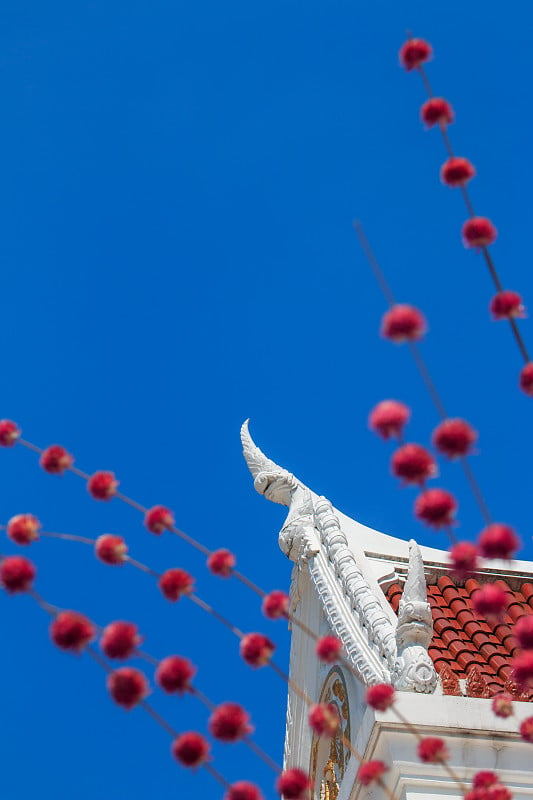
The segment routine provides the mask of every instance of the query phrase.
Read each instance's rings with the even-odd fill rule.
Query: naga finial
[[[293,475],[270,460],[255,444],[249,432],[248,426],[249,420],[245,420],[241,428],[241,439],[244,457],[254,480],[254,487],[256,491],[272,501],[286,506],[290,506],[292,494],[300,484]]]

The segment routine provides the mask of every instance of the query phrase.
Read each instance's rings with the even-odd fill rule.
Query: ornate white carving
[[[254,487],[257,492],[273,502],[288,506],[291,504],[292,495],[299,483],[292,474],[277,465],[265,456],[261,450],[254,443],[249,433],[248,426],[249,420],[245,420],[241,428],[241,439],[244,457],[254,480]]]

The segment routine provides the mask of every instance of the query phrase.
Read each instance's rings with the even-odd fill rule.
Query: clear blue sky
[[[451,414],[466,416],[481,432],[475,468],[495,518],[515,523],[527,545],[521,556],[531,558],[531,402],[516,389],[520,358],[504,324],[489,322],[487,307],[493,291],[480,256],[463,250],[458,233],[465,216],[459,195],[439,185],[438,172],[445,155],[437,131],[424,132],[417,116],[424,92],[418,78],[399,69],[396,55],[408,28],[432,41],[437,56],[429,71],[436,90],[454,104],[458,121],[451,132],[458,154],[470,157],[479,171],[471,192],[479,213],[491,216],[501,233],[493,251],[507,288],[520,289],[533,308],[529,242],[532,176],[530,86],[532,52],[530,11],[522,4],[427,2],[174,2],[167,0],[17,1],[0,9],[2,347],[2,415],[19,421],[26,437],[42,445],[65,443],[83,470],[114,469],[124,491],[147,505],[162,502],[174,508],[179,525],[211,547],[229,546],[237,552],[241,569],[266,588],[288,588],[291,567],[276,545],[284,511],[256,495],[240,453],[239,424],[251,416],[253,435],[266,452],[343,510],[369,525],[404,538],[445,547],[444,536],[429,534],[412,520],[413,491],[398,489],[388,471],[389,449],[366,431],[367,412],[376,401],[394,395],[414,406],[410,437],[426,442],[437,418],[406,350],[384,343],[377,334],[384,303],[359,249],[350,221],[360,217],[398,297],[425,310],[431,328],[423,349]],[[48,641],[48,620],[29,598],[1,598],[2,678],[0,742],[3,799],[136,800],[161,796],[218,798],[222,792],[207,774],[191,775],[172,761],[167,736],[139,709],[127,715],[107,699],[103,675],[91,660],[58,653]],[[101,624],[119,618],[137,621],[153,654],[183,653],[199,663],[197,685],[216,701],[239,700],[251,709],[259,743],[280,760],[284,735],[286,687],[267,669],[254,674],[238,660],[236,641],[189,604],[166,605],[148,578],[132,571],[105,569],[83,546],[43,540],[31,549],[39,570],[37,587],[50,602],[84,611]],[[41,473],[32,454],[17,448],[1,453],[1,521],[23,511],[37,514],[46,528],[94,536],[110,531],[127,535],[132,553],[156,567],[186,566],[197,575],[198,593],[247,629],[262,629],[279,639],[278,663],[287,667],[288,639],[281,624],[265,623],[244,588],[211,579],[199,558],[173,537],[151,538],[136,513],[118,503],[94,503],[74,475],[59,479]],[[215,763],[229,779],[256,779],[272,800],[272,775],[241,745],[215,748]],[[474,539],[482,524],[458,467],[444,467],[441,482],[460,497],[460,536]],[[205,728],[207,714],[192,700],[169,700],[154,693],[153,702],[178,729]],[[529,320],[522,327],[533,346]]]

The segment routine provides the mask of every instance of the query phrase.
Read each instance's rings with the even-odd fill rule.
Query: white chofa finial
[[[292,494],[300,484],[292,474],[277,465],[265,456],[263,452],[257,447],[251,437],[248,427],[249,420],[245,420],[241,428],[241,439],[244,457],[254,480],[254,489],[271,501],[290,507]]]

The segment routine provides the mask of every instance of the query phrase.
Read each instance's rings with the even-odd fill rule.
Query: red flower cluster
[[[512,559],[515,553],[519,548],[521,544],[519,539],[512,527],[501,523],[492,523],[485,528],[480,534],[478,538],[478,545],[480,553],[483,557],[491,559]]]
[[[393,455],[391,461],[391,470],[393,475],[401,479],[404,484],[423,484],[429,479],[433,477],[437,474],[437,469],[435,461],[433,457],[428,450],[420,445],[412,443],[408,443],[397,449]]]
[[[527,718],[521,723],[520,728],[520,734],[523,740],[527,742],[533,743],[533,716]]]
[[[6,531],[9,538],[18,545],[28,545],[39,538],[38,531],[41,527],[40,521],[34,516],[30,514],[20,514],[11,518],[8,522]]]
[[[108,501],[115,495],[119,484],[118,483],[113,472],[102,471],[98,471],[89,478],[87,486],[89,492],[94,499]]]
[[[101,636],[100,645],[102,650],[107,657],[119,659],[126,659],[133,655],[138,646],[140,645],[143,639],[138,633],[138,629],[136,625],[132,623],[123,621],[116,621],[107,625]]]
[[[280,794],[287,800],[307,800],[311,788],[311,784],[308,774],[298,768],[293,768],[284,771],[279,777],[276,782],[276,791]]]
[[[209,760],[209,745],[207,741],[201,734],[194,732],[186,732],[177,737],[172,744],[172,753],[176,760],[184,766],[194,768],[199,766]]]
[[[107,688],[113,700],[119,705],[129,711],[133,708],[146,697],[149,692],[148,683],[143,673],[137,669],[132,667],[122,667],[109,674],[107,681]]]
[[[410,409],[404,404],[395,400],[384,400],[377,404],[370,413],[368,423],[370,428],[384,439],[396,438],[400,439],[403,433],[403,430],[410,417]]]
[[[379,760],[374,760],[361,763],[361,764],[357,773],[357,779],[362,785],[367,786],[375,781],[379,780],[388,769],[384,762]]]
[[[512,667],[513,668],[512,675],[517,684],[523,688],[533,688],[533,650],[525,650],[513,658]]]
[[[513,633],[520,647],[526,650],[533,650],[533,614],[526,614],[518,619],[513,628]]]
[[[454,521],[455,514],[457,510],[457,503],[453,495],[449,492],[438,488],[433,489],[429,489],[420,494],[415,502],[414,509],[415,516],[423,522],[432,527],[439,528],[452,525]]]
[[[43,470],[50,474],[62,474],[72,466],[74,462],[72,455],[68,453],[66,449],[60,445],[52,445],[43,451],[39,463]]]
[[[50,634],[53,642],[60,648],[69,651],[80,653],[85,647],[90,642],[95,638],[96,632],[93,624],[86,616],[74,611],[61,611],[53,620],[50,627]]]
[[[478,552],[476,546],[469,542],[460,542],[452,546],[450,553],[450,557],[453,567],[453,571],[456,576],[460,578],[465,578],[477,569],[477,562]]]
[[[428,61],[432,55],[432,49],[430,44],[425,40],[416,38],[412,38],[403,44],[400,50],[399,55],[401,65],[408,71],[412,70],[419,67],[424,63]]]
[[[338,729],[340,724],[340,718],[336,706],[331,703],[321,703],[312,706],[310,710],[308,718],[311,729],[319,736],[323,736],[327,738],[334,736]]]
[[[256,785],[246,781],[240,781],[231,785],[224,796],[224,800],[264,800],[263,796],[259,789]]]
[[[95,541],[95,555],[104,563],[110,565],[119,565],[125,562],[128,549],[124,539],[118,535],[108,534],[103,534]]]
[[[425,763],[439,763],[445,761],[450,757],[445,743],[442,739],[435,737],[426,737],[420,741],[417,749],[418,755],[421,761]]]
[[[477,439],[478,434],[466,421],[458,418],[446,419],[435,428],[432,435],[432,443],[439,453],[451,459],[463,457],[470,453],[473,445]]]
[[[498,783],[498,776],[492,771],[484,770],[477,773],[473,778],[472,785],[474,789],[487,788],[493,785]]]
[[[192,680],[197,671],[191,661],[185,658],[178,656],[168,656],[160,662],[155,675],[156,682],[161,689],[168,693],[183,693],[190,690]]]
[[[333,663],[339,660],[342,649],[342,644],[341,640],[333,636],[324,636],[318,640],[315,650],[317,655],[320,660],[326,663]]]
[[[482,217],[472,217],[464,223],[462,230],[463,244],[469,248],[479,248],[491,245],[495,240],[497,236],[497,231],[494,225],[488,218]]]
[[[226,549],[220,549],[211,553],[207,561],[208,569],[215,575],[226,578],[231,576],[234,566],[235,568],[236,560],[235,555],[230,551]]]
[[[520,373],[520,377],[519,382],[520,388],[529,396],[533,397],[533,362],[528,362],[523,368]]]
[[[20,437],[22,432],[13,421],[4,419],[5,420],[0,420],[0,446],[7,447],[13,446]]]
[[[368,705],[375,710],[382,711],[382,712],[387,710],[394,704],[395,698],[395,690],[391,685],[383,683],[371,686],[367,689],[365,698]]]
[[[176,602],[184,595],[191,594],[194,590],[194,578],[186,571],[180,568],[172,568],[164,572],[157,583],[165,598],[172,602]]]
[[[504,693],[500,693],[493,698],[491,706],[494,714],[499,717],[506,718],[514,714],[513,702],[513,698],[511,695]]]
[[[265,616],[270,619],[278,619],[282,617],[287,618],[289,614],[289,608],[290,598],[286,593],[280,590],[273,590],[272,592],[264,597],[262,604],[262,611]]]
[[[510,290],[505,290],[496,294],[492,299],[489,307],[494,319],[496,320],[516,318],[522,318],[526,316],[524,307],[521,295],[514,291]]]
[[[460,157],[450,157],[442,166],[440,175],[443,183],[451,187],[463,186],[475,176],[476,172],[474,167],[468,159]]]
[[[36,574],[36,570],[32,562],[27,558],[20,556],[9,556],[2,558],[0,565],[0,583],[5,590],[10,594],[21,593],[29,590],[31,587]]]
[[[421,339],[427,330],[427,325],[424,317],[420,311],[412,306],[404,304],[397,304],[383,315],[381,326],[381,335],[386,338],[396,343],[402,343],[408,341],[415,341]]]
[[[145,526],[149,532],[158,535],[162,534],[166,530],[171,530],[175,523],[175,520],[171,511],[167,508],[161,505],[157,505],[146,511],[144,522]]]
[[[487,584],[475,591],[472,597],[472,601],[474,608],[479,615],[485,617],[490,621],[495,621],[499,620],[507,607],[508,601],[505,591],[499,587],[493,584]]]
[[[450,103],[443,98],[431,98],[422,105],[421,110],[421,118],[428,128],[438,125],[443,125],[451,124],[454,119],[454,113]]]
[[[208,725],[211,735],[215,738],[225,742],[236,742],[253,732],[253,727],[249,724],[250,716],[242,706],[236,703],[227,702],[218,706],[211,715]]]
[[[269,662],[275,649],[275,645],[269,638],[262,634],[258,633],[248,633],[241,639],[240,648],[240,655],[247,664],[253,668],[265,667]]]

